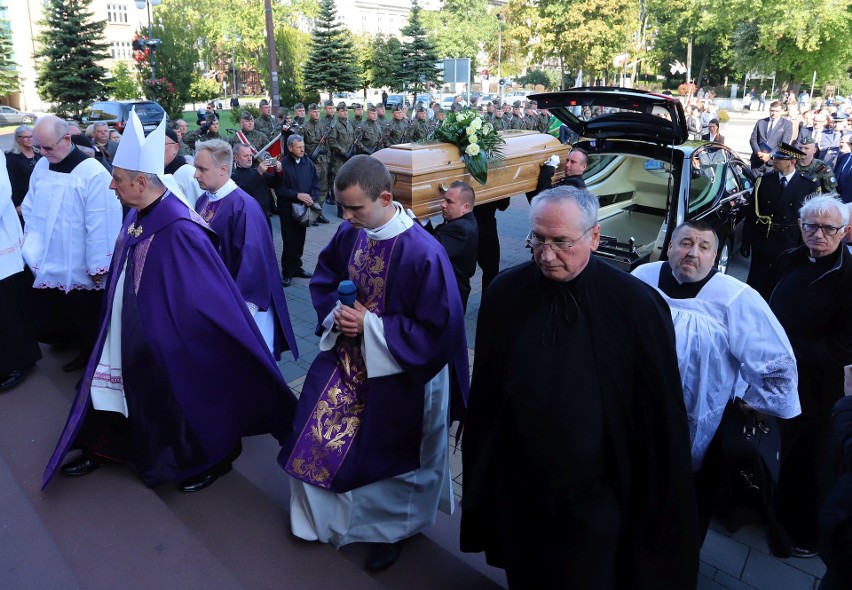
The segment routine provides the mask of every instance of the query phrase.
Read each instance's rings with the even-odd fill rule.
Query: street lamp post
[[[498,14],[497,16],[498,22],[498,68],[497,72],[498,84],[498,93],[500,97],[502,102],[503,95],[503,91],[501,71],[501,59],[502,37],[502,15]]]
[[[136,7],[141,10],[147,8],[148,24],[148,36],[149,42],[152,38],[152,6],[156,6],[160,5],[162,0],[135,0]],[[151,61],[152,79],[156,79],[155,51],[157,47],[151,46]]]

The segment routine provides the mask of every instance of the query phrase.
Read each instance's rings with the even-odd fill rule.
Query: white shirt
[[[25,266],[21,251],[23,240],[23,231],[15,208],[11,198],[12,192],[11,185],[5,161],[5,154],[0,150],[0,280],[21,272]]]
[[[754,289],[732,277],[718,273],[708,281],[695,298],[673,299],[660,292],[670,307],[675,329],[678,360],[689,423],[693,469],[698,470],[721,420],[727,402],[735,397],[740,397],[759,411],[781,418],[791,418],[801,413],[795,356],[785,332],[764,300]],[[639,266],[633,272],[634,276],[658,289],[660,268],[663,261]]]

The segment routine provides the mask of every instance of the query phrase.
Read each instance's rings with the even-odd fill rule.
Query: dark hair
[[[585,165],[588,166],[589,162],[589,157],[588,152],[584,149],[580,147],[572,147],[572,148],[568,154],[576,152],[579,153],[583,155],[585,160]]]
[[[382,162],[368,155],[356,155],[351,158],[340,168],[334,182],[335,190],[343,192],[356,184],[372,201],[376,201],[383,192],[392,192],[393,180],[391,175]]]
[[[457,188],[459,189],[459,196],[464,203],[470,204],[471,208],[473,208],[475,204],[475,191],[469,184],[463,181],[454,181],[447,190]]]
[[[714,227],[710,223],[700,220],[687,220],[679,224],[672,233],[672,243],[676,235],[684,228],[688,227],[701,232],[711,232],[714,237],[716,250],[718,250],[719,242],[719,237]]]
[[[708,122],[708,126],[710,125],[714,125],[718,127],[719,127],[719,120],[715,118],[713,118]]]

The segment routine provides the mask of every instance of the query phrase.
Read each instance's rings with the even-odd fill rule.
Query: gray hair
[[[20,135],[21,133],[29,131],[32,135],[33,128],[27,125],[21,125],[15,129],[14,133],[16,140]],[[15,154],[21,154],[20,148],[17,141],[14,141],[10,150],[10,153]]]
[[[598,221],[599,200],[593,193],[570,186],[559,186],[544,191],[532,199],[530,213],[531,220],[541,206],[548,204],[561,204],[573,201],[579,208],[581,215],[581,226],[587,230],[597,225]]]
[[[48,135],[52,135],[54,139],[58,141],[66,135],[70,135],[70,124],[54,115],[45,115],[37,120],[33,130],[34,132],[38,131],[42,133],[46,130],[48,131]]]
[[[242,149],[247,149],[251,150],[252,146],[248,144],[246,144],[239,142],[241,143],[236,143],[232,148],[233,153],[234,157],[236,157]]]
[[[287,140],[287,144],[286,144],[288,148],[292,146],[294,142],[300,141],[298,142],[303,142],[304,140],[303,136],[293,133],[295,134],[290,135]]]
[[[232,171],[233,161],[233,151],[230,145],[222,139],[213,139],[207,141],[201,142],[197,144],[196,155],[203,151],[209,152],[211,158],[217,167],[226,165],[229,176]]]
[[[829,215],[836,212],[840,215],[844,226],[849,225],[850,215],[850,208],[841,200],[836,192],[830,192],[828,193],[814,193],[808,196],[803,202],[803,204],[799,211],[799,217],[804,220],[807,215]]]
[[[107,127],[108,129],[108,125],[106,122],[100,121],[101,122],[96,122],[92,124],[92,130],[96,129],[100,127]]]

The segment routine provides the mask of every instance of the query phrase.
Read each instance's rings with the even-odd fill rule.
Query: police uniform
[[[330,188],[333,187],[333,183],[339,169],[348,159],[348,154],[354,142],[355,136],[354,128],[348,117],[348,108],[344,102],[340,102],[337,106],[337,118],[335,123],[331,128],[328,138],[328,144],[331,155],[331,167],[329,181]]]
[[[785,184],[779,172],[773,170],[762,175],[756,183],[743,232],[743,246],[751,249],[751,264],[746,282],[768,299],[772,266],[780,253],[801,244],[801,234],[798,224],[798,212],[807,196],[818,191],[819,186],[817,182],[794,170],[792,177]],[[793,146],[780,141],[772,155],[773,159],[799,160],[805,154]]]

